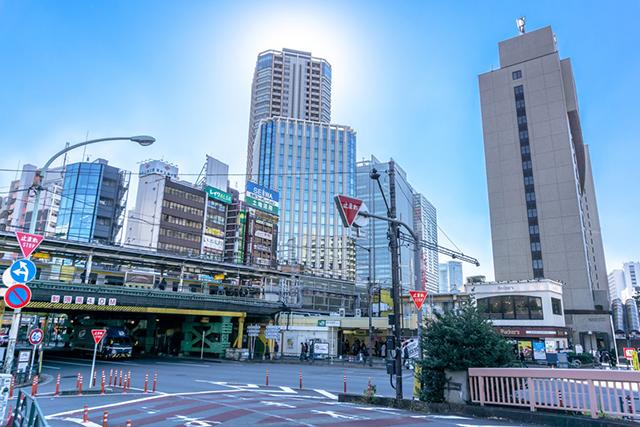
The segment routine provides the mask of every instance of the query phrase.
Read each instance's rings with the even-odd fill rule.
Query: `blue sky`
[[[184,174],[199,173],[207,153],[228,163],[232,173],[244,173],[251,77],[257,53],[265,49],[296,48],[327,59],[333,66],[332,122],[350,125],[358,132],[358,159],[374,154],[382,160],[393,156],[406,171],[411,183],[437,206],[440,225],[460,248],[481,260],[481,268],[465,265],[465,274],[493,274],[477,75],[498,66],[497,42],[516,35],[515,18],[524,15],[530,30],[551,24],[557,36],[561,56],[572,58],[577,84],[585,142],[590,144],[608,268],[618,268],[623,261],[640,259],[639,137],[640,57],[637,52],[638,37],[632,18],[640,15],[640,2],[550,1],[461,1],[457,2],[291,1],[128,1],[78,2],[0,1],[0,149],[0,168],[13,169],[27,162],[40,165],[66,143],[96,137],[148,133],[159,139],[155,145],[145,149],[118,141],[86,150],[90,158],[107,157],[114,166],[136,171],[140,160],[160,157],[176,163]],[[0,194],[6,191],[14,172],[0,172]],[[69,160],[80,160],[83,153],[78,151]],[[231,177],[232,185],[244,179]],[[451,246],[442,235],[440,243]]]

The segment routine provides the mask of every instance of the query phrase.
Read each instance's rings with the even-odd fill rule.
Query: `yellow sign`
[[[640,370],[640,365],[639,361],[638,354],[637,350],[634,349],[633,352],[633,356],[632,363],[633,369],[637,371]]]
[[[40,259],[49,259],[50,257],[51,256],[47,253],[39,252],[32,254],[31,258]]]
[[[422,388],[421,377],[421,365],[416,363],[415,365],[414,372],[414,376],[413,395],[414,397],[419,399],[420,397],[421,392]]]
[[[223,273],[218,273],[220,274],[215,274],[214,276],[214,280],[223,280],[225,278],[225,274]]]
[[[218,229],[211,227],[206,227],[206,234],[219,237],[224,237],[224,232]]]

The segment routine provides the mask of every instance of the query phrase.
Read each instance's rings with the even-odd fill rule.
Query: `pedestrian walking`
[[[314,345],[314,341],[312,341],[309,347],[309,355],[311,363],[314,363],[314,351],[315,353]]]
[[[305,356],[305,343],[301,343],[300,346],[301,346],[299,360],[302,361],[304,360]]]

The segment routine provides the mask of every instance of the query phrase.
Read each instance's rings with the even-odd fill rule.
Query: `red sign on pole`
[[[106,330],[104,329],[92,329],[91,331],[95,344],[98,344],[106,334]]]
[[[353,224],[362,206],[363,202],[362,200],[342,195],[336,195],[334,198],[336,205],[342,219],[343,223],[345,227],[349,227]]]
[[[412,299],[417,309],[420,310],[423,304],[427,297],[427,293],[426,291],[422,291],[410,290],[409,292]]]
[[[633,360],[633,353],[635,350],[634,348],[630,348],[627,347],[623,348],[624,353],[624,357],[628,360]]]
[[[28,258],[35,250],[40,244],[43,241],[44,237],[40,235],[33,234],[22,232],[17,231],[15,233],[22,252],[24,258]]]
[[[31,290],[27,285],[18,283],[11,286],[7,289],[4,296],[5,304],[12,309],[16,310],[24,307],[29,304],[32,296]]]

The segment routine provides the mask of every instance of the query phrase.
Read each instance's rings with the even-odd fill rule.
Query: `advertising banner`
[[[203,244],[204,248],[211,249],[219,251],[224,251],[224,241],[225,240],[214,237],[205,235],[204,237],[203,235]]]
[[[533,351],[533,358],[536,360],[546,360],[545,343],[542,341],[535,341],[532,343]]]
[[[214,187],[209,186],[205,186],[204,191],[207,193],[208,197],[226,204],[232,204],[232,195]]]
[[[259,230],[256,230],[255,232],[255,236],[263,239],[272,240],[272,234],[270,233]]]
[[[250,181],[246,182],[246,191],[245,202],[247,205],[252,207],[277,216],[279,212],[279,193],[270,189]]]

